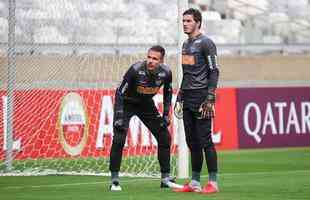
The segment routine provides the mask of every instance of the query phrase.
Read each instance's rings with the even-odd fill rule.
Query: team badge
[[[157,86],[160,86],[162,82],[161,80],[156,80],[155,83]]]

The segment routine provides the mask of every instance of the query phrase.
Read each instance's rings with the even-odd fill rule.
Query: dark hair
[[[150,51],[155,51],[161,53],[162,58],[164,58],[165,54],[165,50],[162,46],[158,45],[156,45],[152,46],[149,50]]]
[[[201,26],[202,21],[202,17],[201,13],[198,9],[190,8],[188,9],[187,10],[183,12],[183,16],[186,15],[192,15],[194,20],[196,23],[200,22],[199,29]]]

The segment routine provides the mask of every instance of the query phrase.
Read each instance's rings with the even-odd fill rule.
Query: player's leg
[[[162,181],[171,181],[170,172],[170,146],[171,140],[169,132],[167,127],[163,127],[162,124],[162,118],[157,109],[155,106],[153,101],[152,101],[147,104],[144,104],[147,106],[141,106],[139,110],[136,114],[145,125],[151,132],[157,141],[158,145],[158,159],[161,173]]]
[[[197,132],[196,127],[196,119],[195,112],[191,110],[188,108],[183,108],[183,120],[186,139],[186,142],[190,150],[191,156],[192,175],[190,183],[185,184],[182,189],[177,189],[173,191],[180,192],[200,192],[201,190],[200,177],[200,173],[202,168],[203,162],[203,154],[201,146],[198,138],[196,132]]]
[[[196,188],[196,191],[199,191],[201,186],[200,185],[200,174],[202,169],[203,161],[203,153],[201,145],[199,136],[197,134],[198,130],[196,126],[197,116],[196,117],[196,112],[186,108],[183,111],[183,120],[185,132],[186,140],[188,146],[190,150],[191,156],[192,176],[191,182],[191,186]]]
[[[113,191],[117,191],[121,190],[120,186],[119,185],[119,173],[122,159],[122,155],[123,149],[126,139],[126,137],[129,125],[130,117],[131,119],[132,113],[130,112],[126,112],[125,110],[124,115],[124,122],[123,127],[113,127],[113,134],[114,132],[113,138],[112,145],[110,153],[110,163],[109,167],[111,174],[111,188],[109,188]]]
[[[217,180],[218,164],[217,157],[217,153],[214,144],[212,140],[211,130],[211,126],[212,120],[210,119],[198,119],[196,125],[198,130],[201,130],[197,133],[199,133],[200,140],[202,143],[206,159],[206,163],[207,165],[209,178],[208,180],[208,184],[203,188],[202,192],[205,193],[211,193],[218,192]]]

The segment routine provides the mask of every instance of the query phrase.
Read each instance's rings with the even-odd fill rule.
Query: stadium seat
[[[294,1],[290,0],[292,1],[287,1],[288,8],[289,7],[300,7],[307,6],[309,4],[308,1],[309,0],[292,0]]]
[[[288,24],[289,24],[290,20],[289,16],[286,13],[282,12],[271,12],[268,17],[268,19],[270,26],[270,32],[275,35],[281,36],[282,38],[289,37],[290,31]]]
[[[202,15],[203,20],[221,20],[221,16],[219,12],[215,11],[204,11],[203,10]]]
[[[242,30],[241,37],[240,39],[241,43],[261,43],[262,41],[263,36],[262,29],[260,29],[252,23],[248,22],[247,24],[246,22]]]
[[[228,0],[228,7],[233,10],[234,16],[236,19],[243,20],[247,18],[249,16],[254,16],[259,15],[265,13],[268,9],[269,5],[269,1],[267,0],[259,0],[261,1],[253,0]]]
[[[241,23],[239,20],[231,19],[227,19],[223,20],[216,20],[218,21],[211,20],[207,20],[205,24],[203,27],[204,32],[208,35],[219,35],[223,37],[227,43],[239,43],[241,29],[242,27]]]
[[[263,43],[270,44],[279,44],[283,42],[283,40],[280,36],[274,35],[264,35],[263,38]]]
[[[0,17],[6,17],[7,15],[7,10],[8,10],[3,2],[0,2]]]
[[[34,31],[34,42],[37,43],[68,43],[69,41],[67,37],[61,34],[57,28],[58,27],[52,26],[44,26],[46,27],[39,28]]]
[[[224,15],[228,14],[228,1],[226,0],[215,0],[217,1],[212,1],[214,2],[210,5],[210,9],[213,9],[217,11],[222,14],[226,14]]]
[[[2,17],[0,17],[0,42],[7,42],[8,38],[7,34],[8,32],[8,24],[7,19],[6,19]]]

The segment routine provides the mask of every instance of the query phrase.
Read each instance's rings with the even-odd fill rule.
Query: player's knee
[[[205,142],[206,143],[202,146],[207,149],[212,148],[214,148],[214,144],[212,140],[212,138],[210,138]]]
[[[158,146],[159,148],[170,149],[171,143],[171,139],[170,135],[169,135],[165,137],[161,137],[158,142]]]
[[[165,149],[170,149],[170,145],[171,147],[170,142],[166,141],[164,142],[159,142],[158,144],[158,148]]]
[[[158,138],[157,137],[158,141],[156,142],[158,142],[158,146],[161,147],[166,148],[170,148],[171,141],[171,137],[167,128],[165,131],[160,132],[160,134]]]
[[[125,129],[124,125],[121,126],[115,123],[113,125],[113,129],[114,133],[117,132],[124,132],[125,130]]]
[[[188,145],[191,152],[200,152],[202,148],[201,144],[199,143],[192,143],[194,142],[191,143]]]
[[[124,134],[115,134],[113,137],[113,145],[119,148],[123,148],[124,144],[125,146],[126,135]]]

